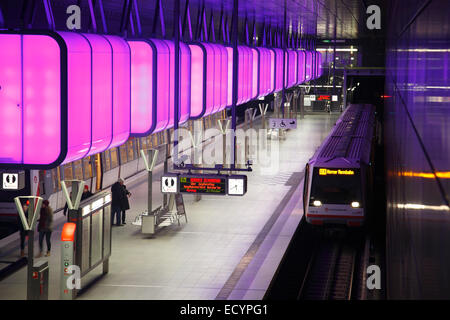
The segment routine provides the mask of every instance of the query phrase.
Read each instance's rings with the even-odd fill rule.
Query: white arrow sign
[[[270,119],[269,120],[269,128],[272,129],[296,129],[297,127],[297,120],[295,119],[284,119],[272,118]]]

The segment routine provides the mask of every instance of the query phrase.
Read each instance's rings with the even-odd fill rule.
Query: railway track
[[[334,243],[330,241],[326,241],[320,244],[310,261],[304,281],[299,291],[298,298],[302,300],[350,300],[352,297],[352,290],[354,282],[356,258],[357,258],[357,251],[349,245],[340,243]]]
[[[264,298],[271,300],[343,300],[362,299],[364,277],[365,261],[366,257],[365,253],[364,238],[361,233],[333,233],[329,234],[320,230],[316,230],[302,220],[268,289]]]

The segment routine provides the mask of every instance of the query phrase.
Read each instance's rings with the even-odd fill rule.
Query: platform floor
[[[301,200],[303,171],[307,161],[327,135],[337,119],[339,114],[323,114],[319,115],[308,115],[298,123],[298,129],[286,132],[286,140],[280,141],[279,172],[271,175],[262,175],[256,163],[254,172],[248,173],[248,191],[244,197],[203,196],[197,203],[192,195],[184,195],[185,206],[188,217],[187,225],[182,219],[181,226],[173,225],[162,230],[153,237],[141,234],[140,227],[131,224],[135,217],[146,208],[147,178],[145,173],[134,176],[125,182],[132,195],[130,200],[131,210],[127,211],[127,224],[122,227],[113,227],[111,256],[109,273],[99,279],[76,299],[194,299],[261,299],[267,288],[294,232],[303,214]],[[60,213],[55,218],[55,230],[52,235],[52,255],[49,259],[50,271],[49,299],[59,299],[59,284],[60,234],[64,217]],[[0,283],[0,299],[26,299],[26,267]],[[162,203],[162,197],[158,187],[163,166],[157,166],[154,173],[154,208]],[[18,242],[2,250],[0,261],[11,261],[18,258]],[[101,274],[101,267],[99,267],[83,279],[82,286]]]

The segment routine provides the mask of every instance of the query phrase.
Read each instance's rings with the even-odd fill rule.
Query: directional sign
[[[177,193],[178,191],[178,178],[176,175],[172,175],[170,176],[163,176],[161,179],[161,192],[164,193]]]
[[[297,127],[297,120],[295,119],[286,119],[270,118],[269,121],[269,128],[274,129],[296,129]]]

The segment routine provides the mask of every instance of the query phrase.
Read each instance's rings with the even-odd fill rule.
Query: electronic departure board
[[[185,193],[200,194],[206,194],[227,195],[227,176],[211,175],[179,175],[179,192]]]

